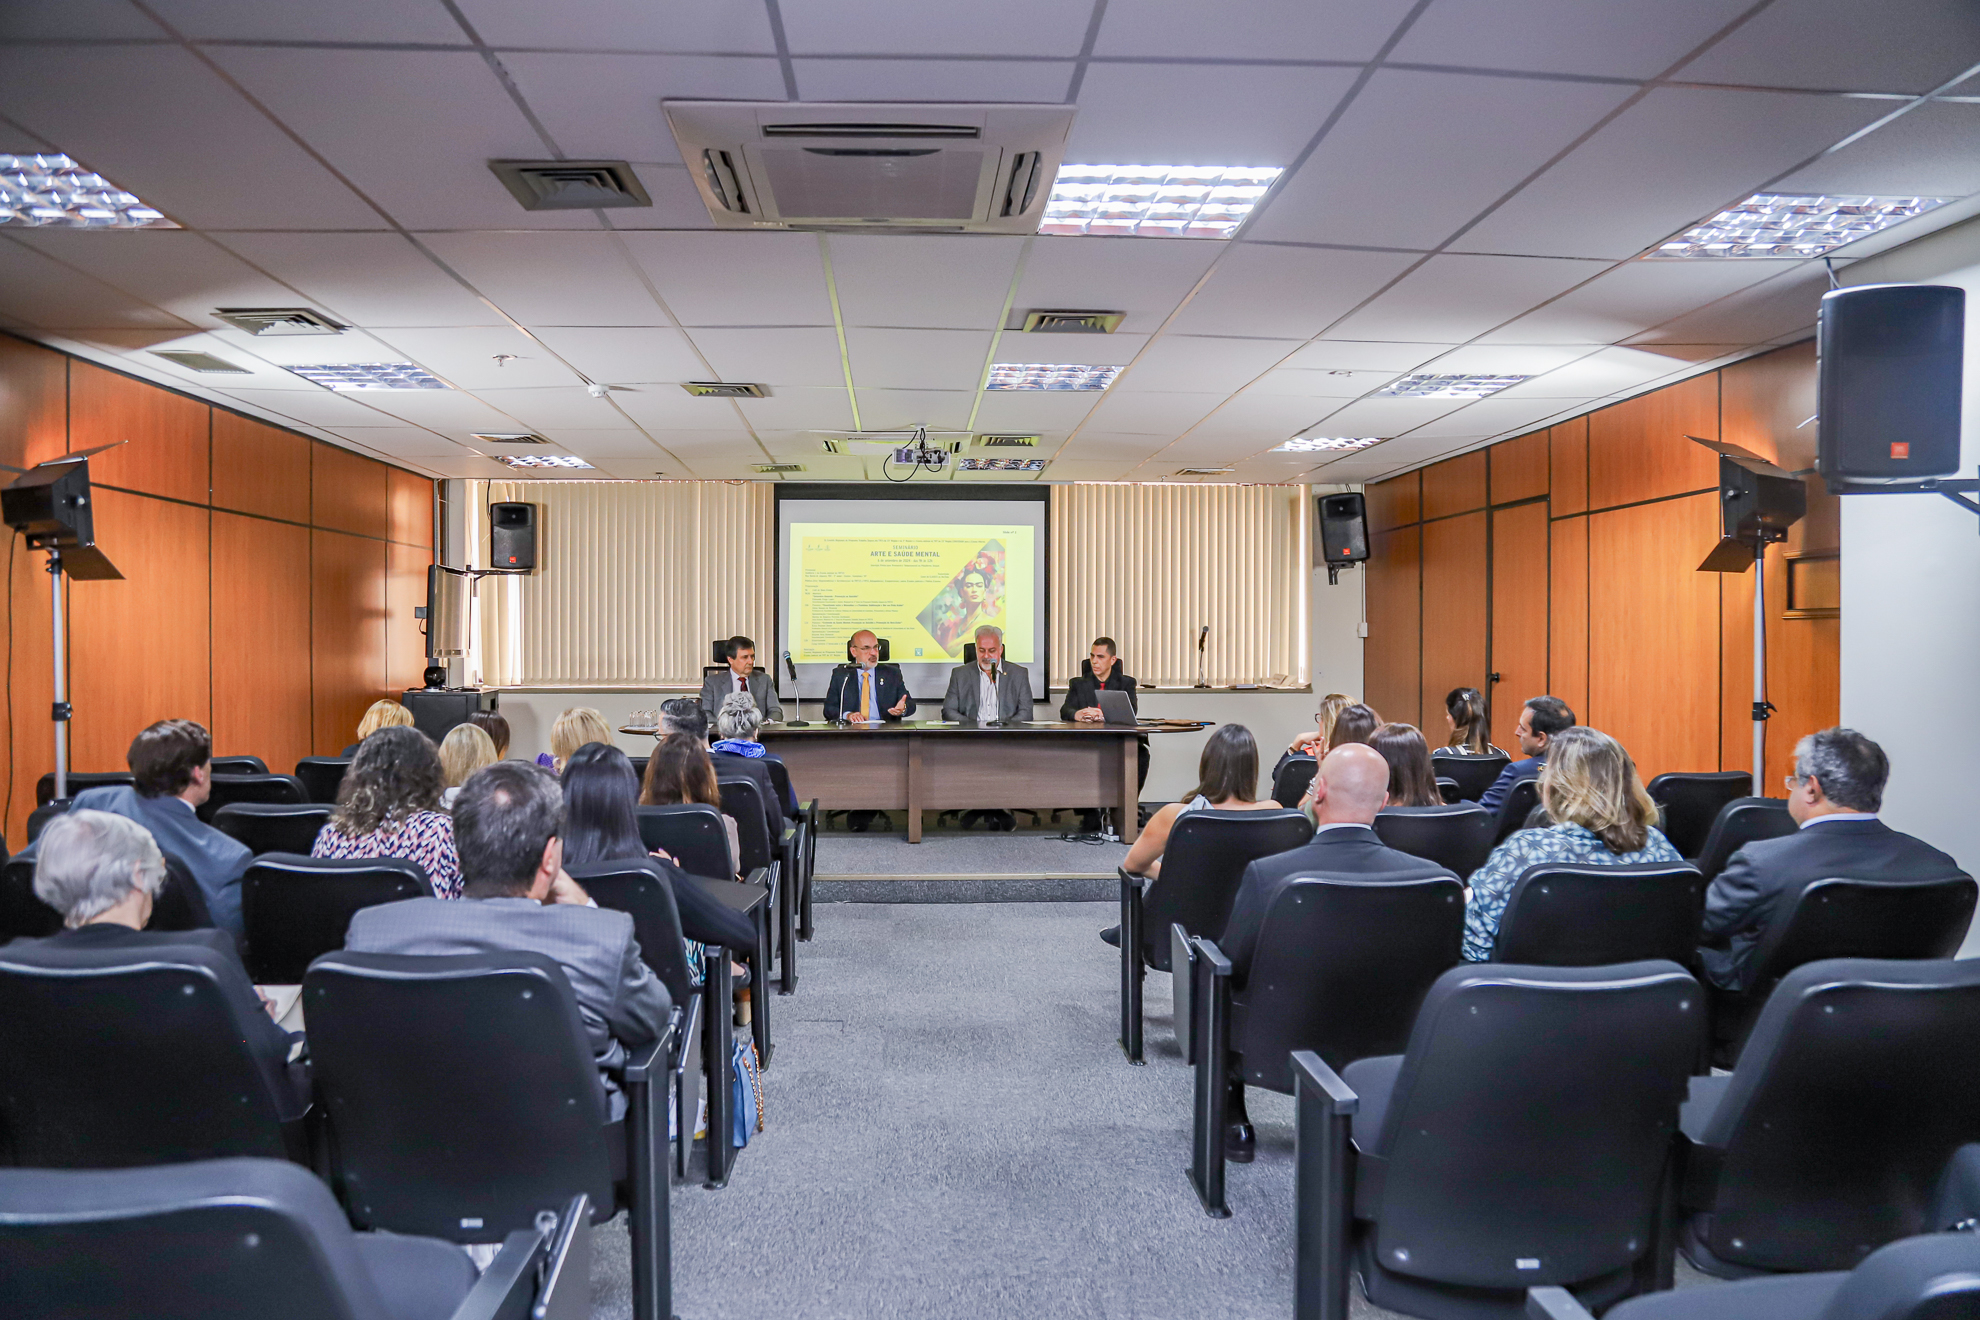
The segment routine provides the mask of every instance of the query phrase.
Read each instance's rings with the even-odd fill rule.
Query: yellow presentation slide
[[[892,662],[958,660],[980,624],[1003,628],[1008,659],[1022,664],[1034,661],[1034,529],[1031,525],[818,523],[796,522],[789,525],[791,559],[787,590],[795,659],[800,662],[843,663],[848,636],[864,627],[889,640]]]

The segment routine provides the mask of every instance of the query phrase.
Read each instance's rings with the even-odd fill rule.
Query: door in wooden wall
[[[1493,510],[1491,523],[1492,561],[1490,672],[1491,742],[1509,752],[1516,752],[1515,728],[1524,701],[1547,691],[1549,620],[1549,526],[1546,500]]]
[[[1364,701],[1387,719],[1416,721],[1421,660],[1421,594],[1422,530],[1418,525],[1372,534],[1367,586],[1368,635],[1365,650]]]
[[[1423,623],[1421,700],[1417,717],[1381,710],[1387,718],[1420,724],[1433,747],[1447,735],[1443,712],[1446,695],[1460,685],[1484,690],[1487,670],[1487,513],[1482,510],[1423,524]]]

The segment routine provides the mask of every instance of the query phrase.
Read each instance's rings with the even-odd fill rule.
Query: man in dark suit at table
[[[1098,703],[1098,693],[1104,689],[1125,692],[1131,707],[1139,711],[1135,679],[1127,674],[1119,661],[1116,643],[1111,637],[1095,638],[1089,649],[1088,672],[1071,679],[1059,714],[1065,722],[1099,723],[1105,720]],[[1144,735],[1138,738],[1138,789],[1145,785],[1150,760],[1149,739]],[[1089,828],[1098,828],[1098,813],[1089,811],[1092,822]]]
[[[1536,778],[1544,766],[1548,742],[1552,735],[1577,724],[1575,713],[1557,697],[1544,695],[1531,698],[1524,704],[1514,733],[1523,758],[1507,765],[1478,801],[1487,810],[1497,812],[1513,787],[1522,780]]]
[[[722,646],[728,669],[705,676],[698,702],[707,719],[712,723],[724,700],[732,693],[745,692],[753,699],[764,721],[782,721],[784,714],[771,676],[755,667],[756,650],[752,639],[740,635],[729,638]]]
[[[1953,857],[1884,824],[1877,816],[1890,767],[1886,755],[1876,743],[1853,729],[1834,727],[1803,737],[1794,750],[1794,772],[1787,779],[1789,812],[1800,828],[1792,835],[1748,843],[1735,853],[1707,890],[1700,957],[1708,981],[1723,990],[1752,990],[1753,956],[1770,923],[1812,881],[1831,878],[1884,881],[1943,878],[1963,874]]]
[[[976,662],[954,668],[941,708],[944,721],[998,723],[1030,720],[1034,702],[1027,669],[1005,661],[1002,630],[992,625],[981,625],[974,634]]]
[[[835,669],[829,682],[823,712],[826,723],[845,721],[868,723],[898,720],[915,713],[916,706],[898,669],[880,663],[878,637],[871,630],[860,630],[848,642],[849,664]]]

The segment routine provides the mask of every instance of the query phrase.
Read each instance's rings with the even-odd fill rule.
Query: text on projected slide
[[[1008,658],[1019,663],[1033,661],[1034,528],[1024,525],[907,524],[877,528],[869,524],[797,523],[791,525],[793,628],[800,662],[844,662],[847,637],[863,628],[889,639],[892,661],[958,659],[980,625],[1003,628]]]

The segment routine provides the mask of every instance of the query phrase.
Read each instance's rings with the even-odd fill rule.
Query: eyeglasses
[[[1806,777],[1792,774],[1784,776],[1783,784],[1786,789],[1791,792],[1795,790],[1801,783],[1805,782]]]

